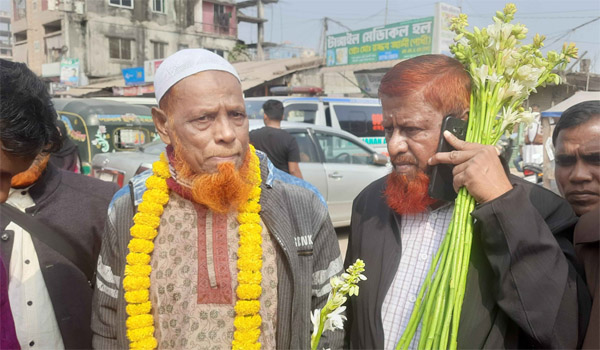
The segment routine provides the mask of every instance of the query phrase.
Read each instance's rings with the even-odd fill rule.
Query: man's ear
[[[464,110],[459,118],[460,119],[467,121],[469,117],[469,110],[468,108]]]
[[[168,118],[165,112],[161,109],[157,107],[152,107],[152,118],[155,125],[156,130],[160,137],[163,142],[169,145],[171,144],[169,133],[168,122]]]

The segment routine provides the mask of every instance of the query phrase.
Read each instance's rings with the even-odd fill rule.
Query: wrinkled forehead
[[[381,95],[380,97],[382,105],[383,118],[389,122],[395,121],[406,120],[438,119],[440,113],[430,104],[426,102],[421,93],[415,93],[410,96],[402,97]]]
[[[585,122],[575,126],[561,130],[558,135],[556,142],[556,149],[559,150],[567,149],[575,147],[582,149],[600,149],[600,115],[595,115]]]

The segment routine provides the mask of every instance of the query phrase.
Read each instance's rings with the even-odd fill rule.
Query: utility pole
[[[264,54],[262,45],[264,41],[264,22],[259,22],[257,25],[258,28],[257,33],[258,38],[257,39],[257,59],[259,60],[263,60],[264,58]],[[264,9],[263,5],[262,0],[257,0],[257,17],[261,19],[265,18],[264,17]]]
[[[324,61],[326,60],[327,48],[327,38],[328,24],[327,22],[328,18],[326,17],[323,18],[322,35],[322,56]]]
[[[387,25],[388,9],[388,4],[389,0],[386,0],[385,9],[384,22],[384,26]]]

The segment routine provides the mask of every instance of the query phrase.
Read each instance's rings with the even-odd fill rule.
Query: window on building
[[[15,21],[26,17],[26,0],[13,0],[14,18]]]
[[[225,51],[220,49],[215,49],[205,48],[205,49],[214,53],[220,56],[225,58],[224,53],[225,55]]]
[[[225,12],[225,6],[223,5],[218,4],[214,4],[214,16],[213,21],[215,29],[216,30],[222,30],[227,31],[229,30],[229,26],[230,14]]]
[[[156,12],[161,13],[165,13],[165,9],[164,4],[165,6],[165,1],[163,0],[153,0],[153,11]]]
[[[26,30],[24,31],[18,32],[14,34],[15,42],[16,43],[23,42],[27,41],[27,32]]]
[[[165,58],[166,56],[165,54],[167,46],[167,43],[161,42],[156,42],[152,41],[153,47],[153,51],[154,55],[153,58],[156,59]]]
[[[109,0],[109,5],[120,7],[131,8],[132,10],[133,6],[133,0]]]
[[[110,58],[114,59],[118,59],[131,60],[132,57],[131,52],[131,44],[133,41],[132,39],[120,38],[116,38],[112,37],[114,38],[109,38],[109,52]]]
[[[44,33],[47,35],[48,34],[59,32],[61,31],[61,20],[57,20],[57,21],[47,23],[43,25],[44,29]]]

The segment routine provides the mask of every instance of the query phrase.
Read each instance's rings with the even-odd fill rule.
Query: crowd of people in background
[[[452,115],[468,121],[471,80],[459,61],[443,55],[424,55],[400,62],[384,75],[379,89],[385,133],[392,168],[390,174],[370,184],[354,201],[345,263],[320,193],[302,179],[298,146],[293,136],[280,129],[284,108],[280,101],[270,100],[263,105],[265,127],[249,133],[240,79],[234,68],[220,56],[203,49],[185,49],[165,59],[155,74],[156,101],[151,114],[158,133],[167,146],[159,168],[139,174],[120,190],[115,185],[76,173],[80,162],[57,118],[44,83],[23,64],[0,60],[0,202],[0,325],[0,349],[48,349],[127,348],[142,340],[157,348],[230,348],[242,339],[240,320],[253,319],[251,343],[260,342],[265,349],[310,349],[311,311],[324,305],[332,285],[328,282],[359,257],[365,262],[367,281],[361,282],[359,295],[348,299],[345,329],[324,333],[318,348],[394,349],[408,323],[417,295],[450,221],[455,204],[428,197],[429,169],[438,164],[453,164],[453,188],[466,187],[478,204],[473,212],[474,236],[458,338],[458,348],[600,349],[599,271],[600,207],[600,101],[581,102],[565,111],[554,128],[555,176],[560,195],[510,174],[495,147],[464,142],[449,134],[443,135],[456,151],[436,154],[443,116]],[[526,146],[543,147],[538,127],[527,130]],[[261,291],[242,298],[241,285],[253,285]],[[142,278],[135,288],[124,281],[129,274]]]

